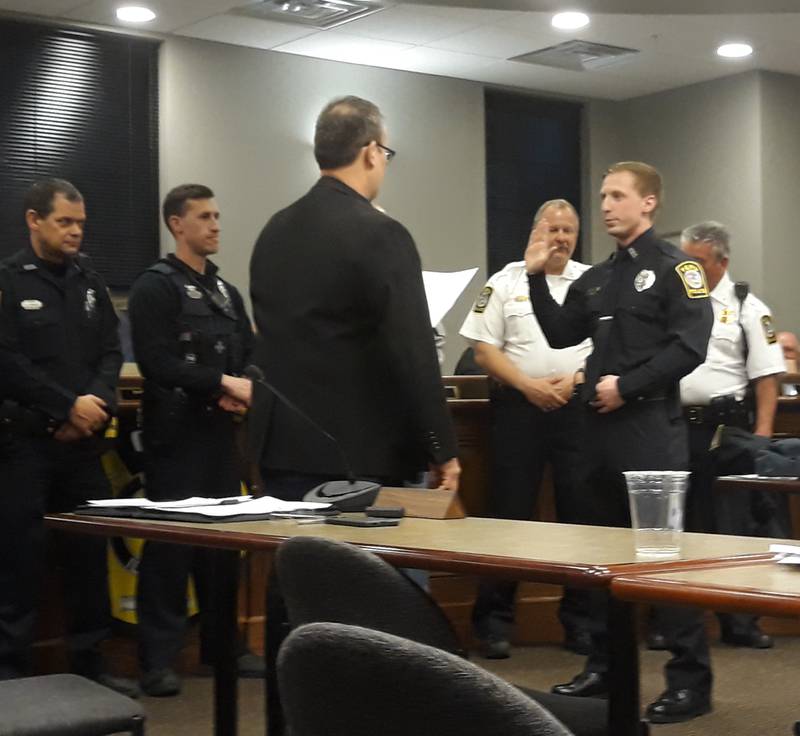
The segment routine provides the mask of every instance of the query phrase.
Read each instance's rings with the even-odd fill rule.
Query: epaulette
[[[163,258],[152,265],[146,270],[165,275],[170,276],[179,270]]]

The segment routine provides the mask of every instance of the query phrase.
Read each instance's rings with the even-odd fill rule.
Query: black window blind
[[[35,180],[51,176],[68,179],[83,193],[87,212],[87,224],[83,248],[112,289],[126,290],[138,274],[158,257],[158,132],[157,41],[115,34],[4,20],[0,20],[0,202],[0,257],[7,257],[29,240],[23,212],[24,193]]]
[[[535,212],[543,202],[561,197],[571,202],[577,211],[581,212],[581,126],[582,106],[577,103],[539,98],[495,90],[485,90],[487,220],[487,266],[490,274],[502,269],[505,264],[522,259]],[[573,258],[580,260],[581,244],[579,239]]]

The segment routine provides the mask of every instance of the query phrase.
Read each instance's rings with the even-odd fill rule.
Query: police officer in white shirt
[[[783,354],[775,333],[769,308],[750,292],[746,283],[732,281],[727,272],[730,253],[728,229],[720,223],[708,221],[687,228],[682,234],[682,250],[703,265],[708,282],[714,317],[714,321],[705,362],[680,381],[681,399],[689,429],[691,484],[687,508],[687,528],[698,531],[746,534],[755,531],[751,508],[756,508],[760,497],[745,493],[713,495],[712,486],[716,475],[724,474],[725,468],[715,468],[709,445],[718,425],[738,426],[765,437],[771,437],[779,389],[778,378],[785,370]],[[721,614],[722,640],[733,645],[766,648],[772,645],[771,638],[759,630],[756,617]]]
[[[474,346],[476,362],[494,379],[491,394],[492,423],[491,438],[492,464],[489,512],[495,518],[530,520],[546,462],[552,463],[557,515],[562,522],[580,522],[581,500],[579,489],[578,458],[581,451],[581,408],[573,394],[576,377],[591,349],[591,340],[565,349],[551,349],[533,314],[524,260],[511,263],[490,278],[459,331]],[[545,267],[551,295],[562,304],[571,283],[590,267],[571,260],[579,233],[579,218],[573,206],[564,199],[546,201],[534,216],[534,227],[544,216],[550,224],[550,238],[558,246]],[[473,613],[473,624],[487,658],[509,657],[509,636],[513,621],[513,610],[516,582],[482,581]],[[582,599],[578,591],[567,591],[559,613],[566,634],[565,647],[587,651],[589,642]]]

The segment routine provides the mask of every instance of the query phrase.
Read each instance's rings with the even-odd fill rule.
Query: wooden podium
[[[436,519],[456,519],[465,518],[466,514],[456,491],[429,489],[390,487],[382,487],[373,506],[379,507],[404,507],[406,517]]]

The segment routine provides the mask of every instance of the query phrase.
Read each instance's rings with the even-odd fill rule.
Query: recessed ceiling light
[[[560,30],[574,30],[582,28],[589,24],[590,21],[589,16],[581,12],[564,12],[554,15],[551,21],[552,26]]]
[[[746,43],[727,43],[718,47],[717,52],[718,55],[725,58],[743,58],[752,55],[753,51],[752,46]]]
[[[156,18],[156,14],[148,8],[139,6],[124,6],[117,8],[116,13],[117,19],[124,22],[139,23],[143,23],[151,21]]]

